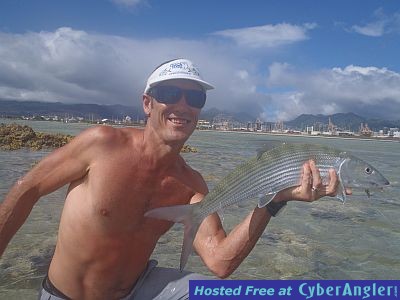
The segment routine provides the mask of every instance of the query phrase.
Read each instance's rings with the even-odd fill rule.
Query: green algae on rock
[[[55,134],[51,134],[39,132],[35,132],[32,128],[26,125],[12,124],[6,124],[0,123],[0,150],[17,150],[23,148],[28,148],[35,151],[40,150],[44,148],[58,148],[63,146],[72,140],[75,136],[57,133]],[[191,152],[194,153],[198,152],[196,148],[188,145],[184,145],[180,152],[187,153]]]
[[[73,139],[73,135],[55,134],[49,134],[40,132],[36,132],[30,127],[26,125],[12,124],[5,124],[1,123],[0,126],[0,150],[17,150],[23,148],[28,148],[32,150],[40,150],[44,148],[57,148],[62,146],[66,144]]]

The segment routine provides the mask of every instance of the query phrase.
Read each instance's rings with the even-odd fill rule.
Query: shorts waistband
[[[42,285],[43,289],[47,291],[49,293],[57,297],[67,300],[71,300],[71,298],[70,298],[57,289],[52,283],[49,278],[48,275],[46,275],[42,283]]]

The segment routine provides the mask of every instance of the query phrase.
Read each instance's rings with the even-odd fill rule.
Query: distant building
[[[328,127],[328,132],[331,133],[326,135],[336,135],[337,133],[337,126],[332,122],[330,117],[329,116]]]
[[[255,123],[255,131],[261,131],[262,129],[262,124],[261,120],[257,118],[256,122]]]
[[[369,137],[371,137],[373,133],[373,131],[367,126],[369,125],[365,123],[365,125],[362,123],[361,122],[359,134],[362,136]]]
[[[355,135],[353,132],[349,131],[337,131],[337,135],[341,137],[351,137]]]
[[[196,128],[202,130],[211,129],[212,127],[209,121],[205,120],[198,120]]]
[[[312,126],[307,126],[306,129],[306,133],[311,135],[312,133],[313,131],[314,133],[314,127]]]
[[[274,130],[273,128],[272,132],[280,132],[280,133],[284,131],[284,126],[283,121],[277,121],[274,125]]]
[[[213,120],[213,126],[212,124],[213,129],[226,131],[229,130],[233,130],[233,117],[229,115],[224,114],[220,114],[216,116],[215,116]]]
[[[395,137],[396,135],[396,138],[399,134],[399,128],[389,128],[388,135],[390,137]]]

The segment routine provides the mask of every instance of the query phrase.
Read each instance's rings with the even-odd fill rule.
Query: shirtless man
[[[8,243],[27,218],[32,208],[41,196],[48,194],[69,183],[69,187],[59,226],[58,238],[54,254],[41,293],[41,299],[147,299],[186,299],[188,292],[188,279],[203,278],[199,275],[170,269],[155,267],[155,263],[149,259],[160,237],[172,227],[172,222],[143,217],[145,212],[156,207],[199,202],[208,191],[206,183],[200,174],[188,166],[180,155],[181,149],[194,130],[206,98],[206,91],[213,87],[201,78],[197,68],[189,60],[179,59],[162,64],[149,77],[143,98],[143,110],[149,118],[144,130],[129,128],[118,129],[107,126],[93,127],[81,133],[67,145],[56,150],[45,158],[13,186],[0,207],[0,256],[4,251]],[[331,171],[331,180],[328,185],[322,185],[319,172],[311,161],[304,165],[301,186],[281,191],[267,208],[256,208],[227,235],[217,214],[209,215],[202,224],[195,239],[194,248],[209,269],[220,278],[228,277],[251,251],[273,214],[288,200],[312,201],[327,195],[333,196],[336,192],[338,181],[335,171]]]

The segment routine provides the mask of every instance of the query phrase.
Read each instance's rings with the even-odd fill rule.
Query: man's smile
[[[169,121],[175,124],[179,125],[183,125],[187,124],[191,122],[190,120],[181,118],[172,117],[167,119],[169,120]]]

